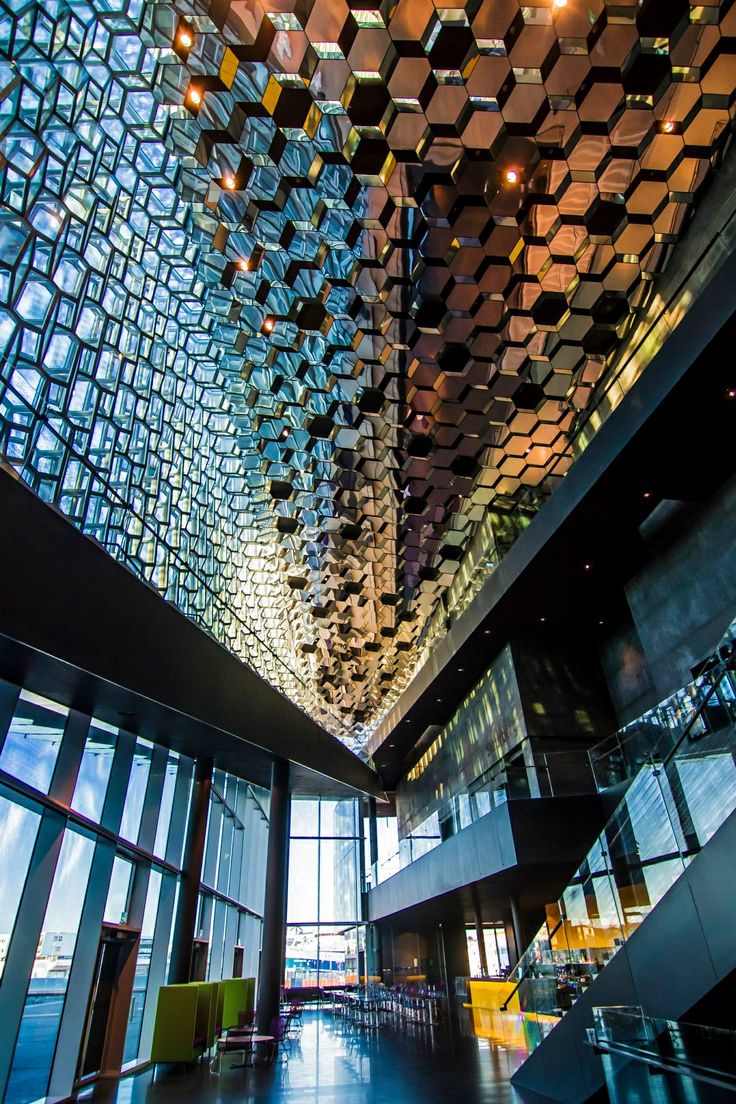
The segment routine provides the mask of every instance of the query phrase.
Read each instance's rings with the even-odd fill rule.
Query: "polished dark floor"
[[[315,1010],[305,1014],[301,1039],[292,1045],[290,1058],[273,1068],[243,1070],[230,1068],[241,1059],[236,1054],[225,1057],[220,1075],[211,1073],[206,1063],[189,1073],[159,1073],[154,1081],[150,1071],[119,1081],[113,1089],[97,1088],[93,1099],[100,1104],[170,1104],[194,1100],[208,1102],[225,1101],[258,1102],[262,1104],[332,1104],[455,1104],[515,1104],[523,1099],[508,1082],[522,1055],[481,1039],[408,1027],[369,1032],[351,1028]]]

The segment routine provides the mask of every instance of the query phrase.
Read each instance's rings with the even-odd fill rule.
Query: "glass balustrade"
[[[710,678],[709,693],[701,698],[701,709],[680,732],[680,743],[671,745],[669,754],[643,765],[558,901],[548,906],[546,921],[512,973],[521,1011],[535,1023],[538,1043],[583,993],[598,974],[655,907],[693,859],[736,808],[736,683],[731,658]]]
[[[678,749],[675,768],[667,767],[668,800],[674,809],[688,790],[688,809],[680,809],[685,823],[690,815],[702,831],[721,811],[708,805],[709,786],[722,769],[729,802],[731,792],[730,769],[716,758],[706,758],[704,753],[726,754],[719,746],[720,735],[736,716],[736,679],[727,666],[734,647],[736,620],[731,625],[699,677],[592,749],[538,753],[525,741],[515,752],[513,763],[501,759],[475,780],[467,792],[454,795],[378,863],[366,867],[369,888],[386,880],[466,827],[510,800],[571,796],[605,789],[628,782],[646,766],[652,778],[646,783],[643,776],[630,796],[635,811],[650,808],[649,819],[657,819],[665,808],[655,797],[655,767]],[[643,880],[667,880],[661,855]],[[600,854],[587,857],[594,864],[590,876],[601,894]],[[635,916],[640,903],[633,886],[624,895]],[[625,854],[628,828],[621,828],[622,838],[611,845]],[[641,825],[641,838],[646,838],[647,826]],[[549,918],[553,928],[556,922],[554,915]]]

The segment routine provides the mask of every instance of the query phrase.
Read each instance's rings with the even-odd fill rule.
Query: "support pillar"
[[[202,869],[213,767],[213,759],[201,758],[196,761],[190,814],[188,819],[182,864],[182,875],[176,913],[170,966],[168,980],[169,984],[182,984],[190,981],[192,956]]]
[[[369,849],[369,855],[371,879],[371,886],[374,887],[377,883],[378,847],[377,816],[377,805],[375,797],[368,797],[368,804]]]
[[[289,788],[290,764],[287,760],[275,759],[272,766],[271,792],[262,942],[258,984],[257,1027],[259,1033],[268,1034],[271,1023],[278,1016],[283,978],[288,878],[290,811],[290,797]]]
[[[489,972],[484,933],[482,913],[477,886],[475,883],[470,886],[470,893],[479,953],[481,973],[485,977],[489,976]]]
[[[510,914],[516,952],[516,961],[518,961],[524,953],[526,949],[517,902],[513,894],[509,899]]]

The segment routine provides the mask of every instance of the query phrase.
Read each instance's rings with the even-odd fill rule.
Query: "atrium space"
[[[0,1104],[225,1104],[236,1099],[261,1104],[441,1104],[722,1104],[736,1094],[736,471],[736,2],[723,0],[0,0]]]

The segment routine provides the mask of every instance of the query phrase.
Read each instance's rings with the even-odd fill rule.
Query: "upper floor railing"
[[[709,686],[700,693],[699,706],[686,725],[677,727],[678,737],[652,745],[651,752],[560,898],[547,907],[547,920],[512,972],[517,984],[505,1003],[518,993],[521,1009],[538,1023],[538,1042],[582,994],[736,808],[736,651],[734,643],[735,622],[704,676]]]

